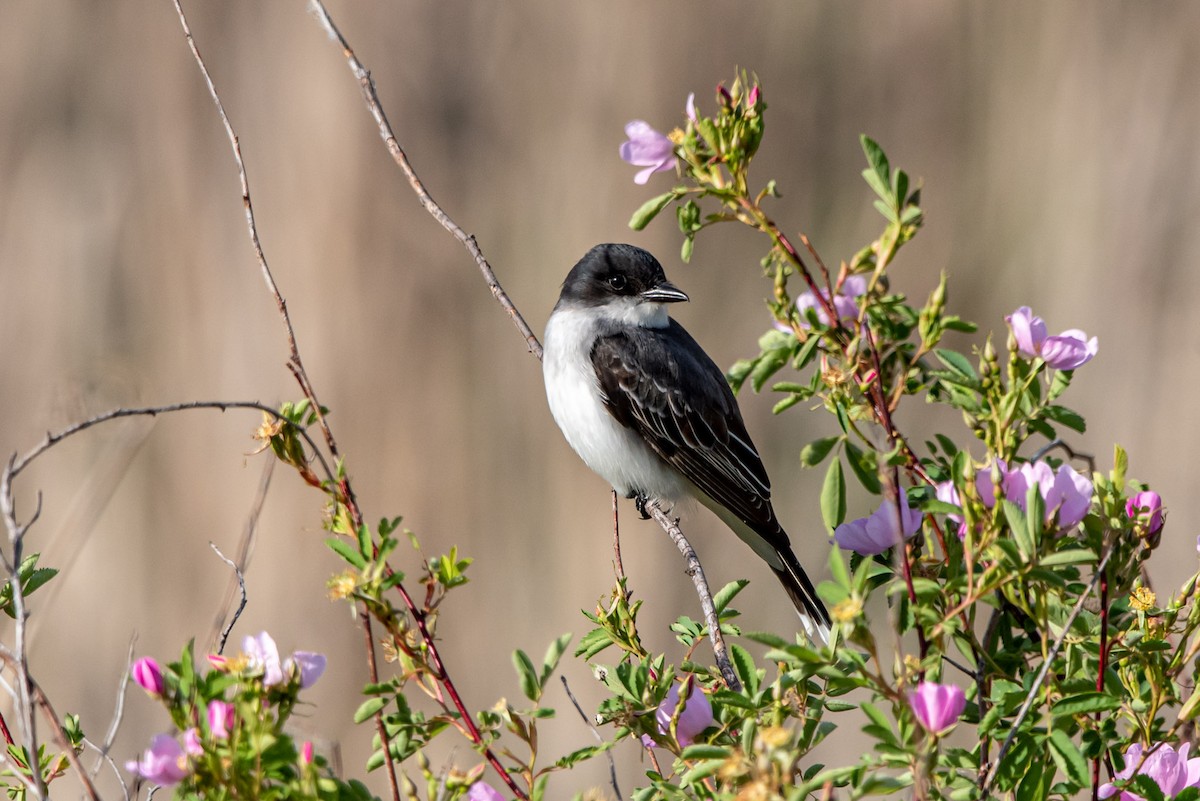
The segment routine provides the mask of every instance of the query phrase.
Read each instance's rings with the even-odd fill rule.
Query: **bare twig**
[[[1109,547],[1094,572],[1087,591],[1081,593],[1071,612],[1062,625],[1062,632],[1053,644],[1044,661],[1027,696],[1010,728],[1009,733],[1000,748],[995,759],[987,773],[987,779],[980,788],[981,795],[986,798],[997,772],[1023,721],[1031,709],[1052,664],[1069,633],[1070,629],[1091,593],[1105,572],[1107,564],[1113,552],[1113,548]]]
[[[366,104],[379,129],[379,133],[393,159],[403,172],[421,204],[435,220],[464,246],[473,258],[492,294],[506,312],[526,341],[529,352],[541,359],[542,347],[536,336],[498,282],[492,269],[473,236],[466,233],[433,199],[412,167],[405,152],[397,140],[376,93],[374,84],[369,71],[361,64],[320,0],[310,0],[310,8],[331,39],[336,41],[341,48],[348,65],[360,86]]]
[[[23,745],[31,779],[30,788],[37,799],[46,799],[46,786],[38,762],[39,752],[35,713],[33,701],[34,683],[28,667],[27,638],[28,617],[20,573],[24,535],[38,517],[41,507],[41,496],[39,492],[36,508],[28,523],[22,524],[17,521],[11,485],[15,472],[15,454],[9,460],[0,480],[0,508],[9,537],[11,559],[0,550],[0,561],[8,575],[13,615],[15,619],[14,638],[15,652],[3,651],[4,659],[15,674],[16,683],[17,709],[22,721]]]
[[[613,536],[614,568],[618,583],[626,579],[621,552],[620,536],[618,494],[614,488],[611,493],[612,501],[613,523]],[[629,591],[625,590],[626,600],[629,596]]]
[[[224,555],[215,543],[209,542],[210,546],[220,559],[230,566],[235,574],[240,593],[240,601],[228,623],[221,631],[216,654],[222,654],[228,638],[232,630],[247,604],[247,594],[243,571],[235,562]]]
[[[50,726],[52,734],[63,754],[78,774],[87,796],[95,801],[99,801],[99,796],[87,773],[83,768],[73,747],[65,737],[61,720],[57,715],[44,692],[28,673],[20,653],[15,653],[6,647],[0,644],[0,659],[10,669],[19,674],[24,671],[22,683],[27,685],[33,703],[41,708]],[[34,763],[31,767],[33,782],[32,791],[45,798],[46,788],[38,761],[38,755],[36,751],[31,753]]]
[[[98,746],[84,739],[97,752],[98,758],[90,773],[93,779],[97,776],[102,763],[107,760],[112,767],[124,787],[124,782],[115,764],[109,755],[110,750],[119,729],[123,716],[124,706],[137,638],[135,634],[130,638],[125,663],[125,667],[118,684],[114,712],[102,745]]]
[[[569,699],[585,724],[599,743],[604,744],[604,740],[585,713],[570,688],[566,676],[560,676],[560,680]],[[623,798],[618,782],[615,761],[610,751],[606,751],[610,772],[610,782],[617,800]]]
[[[720,627],[719,620],[702,566],[694,550],[683,534],[676,521],[671,518],[662,510],[657,501],[650,500],[645,507],[673,541],[687,563],[687,572],[691,577],[700,601],[703,614],[709,633],[717,665],[728,687],[738,692],[742,687],[732,666]]]
[[[367,667],[371,685],[377,685],[379,681],[378,671],[374,645],[373,628],[370,615],[365,604],[361,604],[359,614],[364,637],[364,645],[367,656]],[[392,758],[390,752],[391,741],[387,734],[386,727],[381,714],[376,714],[374,718],[378,737],[388,763],[391,764]],[[393,798],[400,799],[400,790],[397,781],[396,773],[393,769],[389,774],[389,782]]]
[[[215,409],[223,412],[229,409],[251,409],[263,412],[277,421],[286,421],[275,408],[254,401],[195,401],[147,407],[118,408],[71,425],[58,432],[47,432],[42,441],[23,456],[14,458],[12,468],[13,479],[43,453],[63,440],[101,423],[122,418],[136,416],[156,416],[180,411],[200,409]],[[320,464],[327,480],[333,481],[334,477],[324,457],[303,425],[292,424],[309,447]]]
[[[218,654],[222,653],[230,633],[247,602],[244,573],[252,556],[257,536],[258,524],[277,460],[271,459],[265,462],[255,499],[248,517],[239,546],[237,558],[233,561],[227,559],[217,550],[219,555],[233,568],[234,572],[210,636],[210,643],[217,643],[219,638]],[[241,601],[233,618],[226,627],[225,623],[235,590],[240,592]],[[211,544],[215,551],[217,546]]]

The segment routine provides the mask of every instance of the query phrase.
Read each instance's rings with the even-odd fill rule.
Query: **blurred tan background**
[[[951,275],[951,308],[1003,337],[1003,314],[1029,303],[1054,332],[1075,326],[1100,337],[1100,357],[1080,371],[1068,400],[1091,424],[1077,443],[1107,469],[1114,440],[1132,451],[1132,472],[1162,492],[1172,514],[1153,575],[1164,590],[1193,570],[1200,495],[1193,490],[1200,301],[1200,4],[1159,2],[815,2],[762,4],[332,2],[330,11],[373,75],[397,133],[434,196],[480,243],[512,298],[540,334],[565,272],[592,243],[627,240],[651,249],[694,301],[675,312],[723,366],[751,353],[766,323],[757,238],[731,228],[701,237],[692,265],[682,265],[670,215],[638,235],[625,228],[631,211],[672,182],[661,174],[641,188],[616,154],[626,120],[643,118],[664,131],[678,123],[688,91],[711,110],[713,87],[741,65],[761,76],[770,108],[757,179],[778,178],[784,195],[772,208],[785,230],[804,230],[832,264],[878,233],[857,136],[866,131],[925,186],[926,228],[893,269],[893,287],[924,298],[943,269]],[[587,630],[580,614],[611,586],[609,493],[561,441],[546,408],[539,369],[460,247],[421,208],[386,154],[341,56],[298,2],[204,2],[187,2],[193,30],[242,142],[264,247],[289,306],[309,372],[327,406],[368,518],[403,514],[431,555],[456,545],[477,561],[444,614],[445,657],[473,709],[519,694],[508,655],[517,646],[539,657],[554,635]],[[207,399],[278,401],[300,396],[286,368],[284,333],[251,255],[229,147],[168,2],[42,2],[8,3],[0,47],[0,451],[28,451],[46,431],[116,406]],[[65,573],[33,599],[32,667],[60,712],[78,711],[90,736],[104,737],[131,635],[138,653],[170,658],[190,637],[205,645],[229,577],[207,543],[233,554],[254,501],[264,457],[250,457],[256,413],[191,412],[158,420],[113,424],[59,446],[19,479],[17,496],[27,514],[40,488],[46,508],[27,545]],[[266,500],[238,637],[267,628],[283,648],[325,651],[331,663],[298,727],[343,747],[347,774],[360,776],[370,734],[349,721],[365,676],[360,634],[346,605],[327,602],[323,582],[338,564],[322,544],[321,497],[279,469]],[[821,574],[828,547],[816,504],[820,475],[799,470],[799,447],[834,428],[831,419],[799,410],[772,418],[772,398],[745,394],[742,407],[774,479],[778,507],[805,563]],[[648,599],[643,628],[649,647],[679,656],[664,626],[679,613],[697,614],[693,591],[668,540],[625,509],[625,560],[634,592]],[[771,576],[709,515],[687,524],[715,585],[743,575],[754,580],[739,604],[747,629],[794,630],[795,617]],[[139,692],[131,693],[114,756],[127,760],[168,722]],[[557,687],[548,698],[561,712],[545,740],[548,759],[592,741]],[[552,784],[556,799],[605,780],[601,764]],[[586,667],[570,661],[564,671],[586,706],[598,698]],[[643,768],[632,745],[618,750],[626,792]],[[929,423],[918,403],[898,417],[917,431]],[[453,755],[465,767],[474,759],[464,744]]]

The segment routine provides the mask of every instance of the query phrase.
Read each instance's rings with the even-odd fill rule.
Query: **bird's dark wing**
[[[720,369],[682,327],[673,320],[663,329],[641,329],[633,336],[617,331],[598,337],[590,354],[608,412],[621,424],[637,432],[667,462],[710,497],[731,511],[774,546],[787,548],[788,540],[775,518],[770,501],[770,480],[745,428],[734,397]]]

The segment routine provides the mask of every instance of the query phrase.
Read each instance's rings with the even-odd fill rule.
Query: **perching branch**
[[[741,691],[741,685],[733,669],[720,628],[719,618],[700,562],[694,550],[683,534],[676,521],[664,512],[656,500],[646,503],[646,509],[670,537],[684,558],[687,567],[686,571],[693,581],[698,595],[718,667],[729,689],[736,691]]]

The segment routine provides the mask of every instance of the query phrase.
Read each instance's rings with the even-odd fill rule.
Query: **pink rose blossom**
[[[1042,318],[1034,316],[1029,306],[1022,306],[1006,317],[1020,352],[1029,358],[1040,357],[1053,369],[1064,370],[1073,370],[1091,360],[1099,350],[1097,337],[1088,338],[1083,331],[1076,329],[1067,330],[1056,336],[1047,336],[1047,329]]]
[[[1177,750],[1167,744],[1157,744],[1138,768],[1145,750],[1141,744],[1136,743],[1129,746],[1124,755],[1125,768],[1113,777],[1119,781],[1131,779],[1135,774],[1150,776],[1167,798],[1173,798],[1183,790],[1192,787],[1200,787],[1200,757],[1188,759],[1190,743],[1183,743]],[[1120,801],[1143,801],[1142,797],[1127,791],[1118,791],[1114,784],[1106,783],[1099,788],[1098,798],[1108,799],[1120,792]]]

